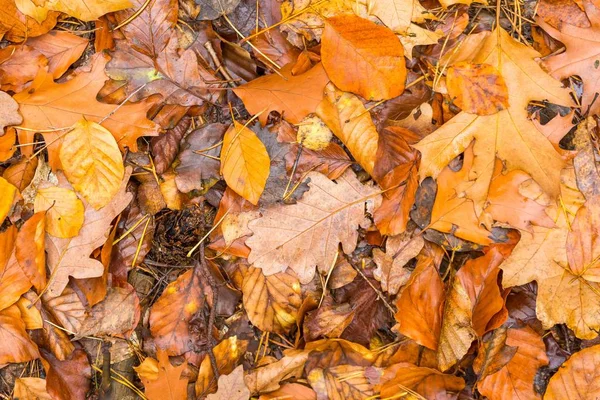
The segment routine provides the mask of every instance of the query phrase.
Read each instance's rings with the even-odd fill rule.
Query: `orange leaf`
[[[400,95],[404,90],[406,75],[406,70],[404,56],[404,49],[400,41],[390,29],[354,15],[345,15],[330,18],[325,21],[325,28],[323,33],[321,53],[323,66],[332,82],[341,90],[355,93],[368,100],[390,99]]]
[[[17,234],[16,251],[16,257],[19,264],[24,273],[28,278],[39,293],[43,290],[46,284],[46,267],[45,238],[46,212],[38,212],[25,222]]]
[[[461,378],[441,373],[435,369],[420,367],[407,363],[401,363],[390,367],[391,371],[397,371],[392,379],[386,382],[381,388],[380,398],[392,398],[397,397],[398,393],[402,393],[406,392],[407,397],[411,397],[410,391],[415,392],[424,398],[429,400],[454,398],[465,386],[464,380]]]
[[[19,142],[26,144],[32,143],[35,130],[41,130],[48,146],[50,164],[55,169],[60,165],[57,155],[61,138],[66,132],[60,128],[69,128],[84,117],[87,121],[98,122],[105,119],[101,124],[111,132],[121,149],[128,147],[133,151],[137,151],[136,139],[141,136],[156,136],[160,128],[146,117],[146,113],[156,100],[149,99],[133,104],[114,105],[97,102],[96,96],[107,79],[104,69],[108,60],[104,54],[96,54],[91,61],[91,71],[81,72],[65,83],[55,83],[48,72],[41,70],[29,90],[15,95],[14,99],[19,103],[19,109],[23,116],[22,126],[33,131],[19,131]],[[21,147],[24,154],[28,155],[32,153],[32,146]],[[60,130],[48,132],[48,128],[56,128]]]
[[[146,397],[150,400],[183,400],[187,399],[187,392],[188,378],[184,373],[187,366],[187,360],[178,366],[173,366],[169,360],[168,353],[159,349],[157,353],[158,362],[152,358],[148,358],[138,367],[134,367],[144,385]],[[151,363],[154,368],[146,366],[147,363]]]
[[[46,380],[44,379],[32,377],[28,377],[24,378],[20,378],[16,379],[14,389],[14,398],[21,400],[52,400],[52,399],[46,390]]]
[[[595,399],[600,397],[600,387],[597,382],[600,382],[600,373],[598,366],[600,363],[600,345],[596,345],[591,347],[583,349],[575,353],[560,367],[558,371],[550,380],[543,399],[552,400],[578,400]]]
[[[236,336],[230,336],[222,341],[213,348],[213,353],[215,357],[218,371],[220,375],[226,375],[232,372],[246,352],[248,344],[247,340],[238,340]],[[214,393],[217,389],[217,383],[215,379],[214,372],[208,355],[203,358],[198,371],[198,379],[195,385],[195,391],[197,398],[203,398],[210,393]]]
[[[48,60],[48,70],[52,75],[55,80],[61,77],[74,62],[78,60],[88,45],[88,40],[84,38],[65,31],[55,30],[35,38],[28,39],[27,45],[37,50],[45,56]]]
[[[290,73],[294,64],[290,63],[279,71],[282,77],[275,73],[261,77],[234,89],[235,93],[241,98],[249,112],[253,114],[261,113],[258,120],[264,125],[270,112],[275,111],[281,113],[286,120],[294,124],[298,123],[307,115],[314,112],[323,98],[323,90],[328,81],[325,71],[320,63],[303,74],[295,76]]]
[[[270,172],[270,161],[268,153],[264,145],[252,130],[234,120],[234,123],[225,134],[223,141],[223,146],[221,152],[221,172],[228,186],[241,196],[253,204],[257,204],[264,189]]]
[[[27,292],[31,286],[31,283],[19,265],[15,253],[15,243],[17,236],[17,228],[12,224],[8,229],[0,234],[0,293],[3,293],[0,297],[0,310],[5,309],[18,301],[21,295]]]
[[[18,306],[14,305],[1,311],[0,312],[0,343],[3,343],[0,347],[0,364],[15,363],[20,363],[33,360],[39,357],[38,349],[35,343],[29,337],[25,329],[26,327],[21,317],[21,313]]]
[[[28,83],[34,79],[40,69],[45,68],[48,62],[46,58],[38,51],[26,45],[12,45],[0,50],[0,88],[4,91],[21,92],[26,88]]]
[[[474,64],[466,62],[461,62],[455,64],[448,68],[446,82],[448,93],[455,103],[459,107],[465,112],[480,115],[491,115],[508,107],[508,89],[503,78],[499,73],[494,66],[487,64]]]
[[[4,222],[4,220],[8,215],[12,207],[15,196],[17,192],[17,188],[5,179],[0,176],[0,192],[2,195],[0,198],[0,223]]]
[[[35,199],[35,209],[36,213],[46,211],[46,229],[49,234],[59,238],[71,238],[77,236],[84,222],[84,205],[79,199],[74,191],[66,188],[51,186],[38,189]]]

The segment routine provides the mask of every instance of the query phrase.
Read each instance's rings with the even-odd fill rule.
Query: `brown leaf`
[[[187,387],[189,378],[184,375],[185,370],[187,366],[187,361],[178,366],[173,366],[169,360],[167,352],[159,350],[157,352],[158,363],[155,359],[148,358],[138,367],[134,367],[144,385],[146,397],[150,400],[183,400],[187,398]],[[148,363],[152,364],[153,374],[148,374]]]
[[[600,255],[600,196],[596,196],[589,199],[578,211],[571,225],[571,230],[568,235],[566,245],[567,259],[569,263],[569,268],[574,275],[581,277],[588,281],[595,282],[600,282],[600,266],[597,259]]]
[[[69,333],[75,333],[79,332],[81,326],[88,313],[88,309],[79,295],[73,288],[72,285],[68,285],[59,296],[54,296],[45,292],[42,298],[45,309],[52,315],[62,328],[66,329]]]
[[[307,341],[312,341],[321,337],[334,338],[339,338],[354,318],[355,312],[349,304],[345,303],[341,304],[323,304],[315,311],[308,313],[305,318],[303,325],[304,331],[304,336]]]
[[[307,176],[312,180],[309,184],[310,189],[295,205],[274,205],[262,212],[263,217],[250,222],[249,227],[255,234],[245,242],[252,249],[248,261],[264,271],[267,276],[278,272],[282,272],[289,267],[298,275],[301,283],[309,283],[315,274],[314,266],[326,273],[336,256],[338,246],[341,242],[345,252],[349,253],[356,247],[357,233],[355,229],[364,222],[364,210],[377,203],[378,195],[373,188],[360,184],[353,172],[347,172],[334,183],[318,173],[311,173]]]
[[[19,112],[19,106],[17,102],[11,96],[4,92],[0,92],[0,102],[1,106],[0,119],[0,132],[4,132],[4,128],[8,126],[15,125],[19,125],[23,120]]]
[[[17,93],[23,91],[36,76],[39,70],[46,67],[48,60],[38,50],[26,45],[21,45],[17,46],[8,46],[0,51],[0,89]]]
[[[422,235],[416,235],[411,238],[413,232],[406,232],[403,234],[387,238],[386,244],[386,252],[384,253],[378,249],[373,249],[373,259],[378,268],[374,271],[374,277],[381,282],[382,290],[391,294],[397,294],[401,287],[405,285],[411,275],[409,270],[404,267],[410,260],[418,255],[425,244]]]
[[[185,117],[179,121],[176,126],[159,136],[151,138],[151,146],[156,173],[159,174],[166,172],[176,158],[180,148],[180,143],[187,131],[191,123],[191,119],[189,117]]]
[[[287,398],[293,398],[297,400],[316,400],[316,393],[310,388],[300,384],[296,383],[286,383],[276,390],[267,394],[262,394],[259,398],[259,400],[279,400]]]
[[[505,343],[496,343],[500,346],[510,346],[517,349],[512,358],[498,372],[492,373],[480,379],[476,386],[479,392],[491,400],[497,400],[509,398],[538,399],[542,397],[534,392],[534,378],[539,367],[549,364],[545,351],[545,347],[541,337],[530,327],[512,328],[508,329]],[[479,369],[479,364],[475,364],[475,368]]]
[[[66,31],[60,31],[56,30],[34,38],[28,39],[27,45],[38,51],[48,59],[48,70],[52,75],[54,79],[60,78],[74,62],[78,60],[85,50],[88,44],[88,40],[82,37],[78,36]]]
[[[337,400],[361,400],[374,394],[372,386],[366,376],[365,371],[365,367],[344,365],[340,365],[326,369],[315,368],[309,374],[307,378],[312,387],[316,392],[318,400],[324,400],[328,399]]]
[[[292,272],[281,272],[266,277],[260,268],[250,267],[244,274],[242,289],[244,305],[251,323],[263,331],[282,333],[287,333],[296,323],[298,311],[302,303],[302,299],[299,281]]]
[[[595,136],[594,132],[597,128],[597,124],[593,117],[589,117],[579,123],[573,140],[577,153],[573,160],[577,181],[577,185],[579,189],[587,199],[600,194],[600,173],[595,161],[595,155],[597,151],[593,140]]]
[[[2,12],[0,12],[0,38],[6,34],[6,39],[15,42],[21,42],[28,38],[41,35],[49,31],[56,25],[57,19],[60,13],[56,12],[48,12],[45,19],[41,22],[29,17],[20,11],[16,6],[15,1],[12,0],[2,1]]]
[[[233,370],[230,374],[220,376],[218,380],[218,391],[214,394],[210,394],[207,396],[207,400],[248,400],[250,397],[250,392],[244,383],[243,365],[240,365]]]
[[[101,209],[96,211],[91,205],[85,204],[84,223],[77,236],[68,239],[58,238],[48,234],[46,240],[47,262],[51,272],[51,277],[48,283],[48,293],[53,296],[58,296],[65,288],[69,280],[69,276],[80,279],[101,276],[104,271],[104,266],[98,261],[90,258],[92,251],[101,246],[107,239],[111,224],[113,219],[122,212],[132,199],[132,194],[125,191],[131,171],[128,167],[124,179],[118,192],[111,202]]]
[[[417,265],[404,289],[398,299],[396,304],[398,311],[395,316],[399,324],[398,331],[403,334],[413,339],[418,343],[433,350],[437,350],[442,324],[442,316],[444,301],[444,286],[437,269],[442,257],[441,248],[430,246],[426,246],[418,258]]]
[[[323,66],[332,82],[342,90],[355,93],[368,100],[377,100],[394,98],[403,92],[406,78],[406,71],[403,46],[391,30],[367,20],[354,15],[345,15],[330,18],[326,20],[322,40],[322,58]]]
[[[600,110],[598,102],[594,102],[595,94],[600,91],[596,77],[597,68],[591,60],[595,60],[599,58],[598,45],[600,38],[600,10],[592,0],[582,1],[584,9],[591,26],[579,27],[565,23],[555,28],[544,21],[541,17],[537,19],[540,26],[551,36],[565,45],[566,50],[560,54],[549,57],[544,63],[553,76],[559,79],[565,79],[572,75],[578,75],[582,80],[585,88],[582,98],[582,108],[591,106],[590,115],[596,113]]]
[[[465,383],[463,379],[452,375],[443,374],[435,369],[420,367],[407,363],[401,363],[390,367],[397,370],[395,376],[381,387],[380,397],[385,398],[392,397],[406,391],[408,396],[413,391],[424,397],[427,400],[452,399],[465,387]]]
[[[108,293],[103,301],[95,305],[83,321],[81,326],[77,333],[77,337],[90,336],[100,337],[105,336],[114,336],[123,334],[127,335],[132,332],[140,318],[140,307],[138,297],[133,287],[127,288],[112,287],[108,289]],[[119,313],[114,311],[119,309]]]
[[[92,370],[87,355],[83,349],[76,349],[66,360],[62,361],[55,358],[53,354],[45,350],[42,350],[42,356],[49,366],[46,372],[47,382],[47,390],[53,399],[66,400],[83,400],[87,398],[87,393],[90,389]]]
[[[29,337],[26,331],[26,327],[21,317],[21,313],[18,306],[14,305],[0,311],[0,340],[2,344],[0,347],[0,364],[15,363],[25,362],[37,359],[39,355],[37,346]]]
[[[225,133],[230,126],[222,124],[214,123],[193,131],[186,137],[182,146],[182,150],[178,157],[179,163],[175,169],[176,176],[175,181],[179,190],[184,193],[188,193],[193,190],[201,190],[206,186],[210,187],[213,182],[219,179],[220,160],[213,159],[221,153],[221,142]]]
[[[81,72],[65,83],[55,83],[48,72],[41,71],[32,84],[31,90],[17,94],[13,97],[19,104],[19,109],[23,117],[22,126],[33,131],[18,130],[20,143],[32,143],[35,130],[41,130],[48,145],[50,164],[55,168],[60,164],[56,153],[60,147],[60,137],[64,134],[64,130],[46,132],[49,126],[57,128],[69,128],[83,117],[88,121],[98,122],[108,116],[101,126],[109,130],[121,148],[129,147],[131,151],[137,151],[136,139],[141,136],[156,136],[159,129],[157,125],[146,118],[146,113],[156,99],[147,99],[134,104],[125,104],[117,106],[98,102],[95,97],[107,78],[104,71],[107,59],[103,54],[97,54],[91,61],[91,70],[87,72]],[[28,155],[32,154],[32,146],[26,146],[21,148],[24,154]]]
[[[279,389],[281,381],[294,377],[298,377],[302,375],[303,367],[308,357],[308,352],[299,350],[288,350],[283,358],[268,365],[257,368],[245,376],[244,380],[247,386],[253,394],[273,391]]]
[[[38,165],[38,157],[30,159],[24,157],[10,166],[4,171],[3,176],[6,180],[15,186],[19,191],[23,191],[31,183]]]
[[[177,280],[169,284],[151,308],[149,323],[152,335],[158,347],[164,350],[171,355],[179,355],[188,351],[197,350],[201,344],[207,340],[206,333],[197,331],[192,323],[192,318],[205,307],[207,285],[203,280],[201,271],[199,266],[180,275]]]
[[[599,354],[600,346],[596,345],[579,351],[575,353],[560,367],[558,371],[550,380],[543,399],[553,400],[564,399],[584,400],[600,396],[600,388],[597,383],[599,378],[598,375]]]
[[[465,112],[480,115],[491,115],[508,107],[508,89],[503,78],[499,73],[494,66],[487,64],[474,64],[465,62],[455,64],[448,68],[446,82],[448,93],[455,103],[459,107]]]
[[[239,363],[246,352],[248,341],[244,340],[238,340],[236,336],[230,336],[222,341],[213,348],[213,352],[217,363],[217,368],[220,375],[226,375],[231,373]],[[202,361],[198,373],[198,379],[195,385],[195,391],[197,398],[203,398],[209,394],[217,391],[217,383],[209,356],[207,354]]]
[[[282,76],[276,74],[266,75],[234,89],[235,94],[239,96],[250,113],[255,114],[261,113],[258,118],[262,125],[264,125],[270,112],[275,111],[281,113],[286,120],[294,124],[298,123],[307,115],[314,112],[323,98],[323,90],[329,80],[322,65],[319,63],[304,74],[295,76],[291,75],[292,64],[285,65],[279,72]]]

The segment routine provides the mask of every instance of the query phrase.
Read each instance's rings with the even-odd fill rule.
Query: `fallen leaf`
[[[590,115],[597,113],[600,109],[598,103],[593,100],[600,89],[598,85],[596,60],[600,59],[600,53],[597,46],[600,41],[600,10],[595,3],[589,0],[583,0],[582,4],[591,26],[587,27],[579,27],[565,23],[558,27],[553,27],[541,17],[536,20],[545,32],[565,45],[566,50],[560,54],[553,55],[544,61],[545,66],[549,69],[552,75],[558,79],[565,79],[572,75],[578,75],[583,82],[585,89],[583,93],[581,106],[586,108],[590,107]]]
[[[150,400],[183,400],[187,399],[187,392],[188,378],[183,374],[187,366],[187,361],[178,366],[173,366],[169,360],[167,352],[158,350],[157,355],[158,361],[151,359],[155,363],[156,373],[150,376],[144,373],[144,363],[139,367],[134,367],[138,373],[140,379],[144,385],[146,397]]]
[[[129,168],[125,173],[124,179],[118,192],[111,202],[101,209],[96,211],[91,205],[85,205],[84,214],[84,222],[77,236],[70,238],[59,238],[49,234],[46,238],[47,263],[51,273],[47,288],[47,293],[53,296],[57,296],[64,290],[69,280],[69,276],[80,279],[101,276],[105,270],[102,263],[90,257],[91,253],[97,248],[104,244],[108,236],[112,220],[123,211],[130,202],[133,196],[125,190],[131,173]]]
[[[50,367],[46,370],[47,386],[47,391],[53,399],[67,400],[68,399],[85,399],[87,394],[90,389],[92,370],[87,355],[83,349],[75,349],[66,360],[59,360],[51,353],[45,350],[41,351],[43,358]]]
[[[38,212],[26,221],[18,232],[16,240],[15,255],[19,265],[28,279],[40,294],[46,285],[46,263],[45,244],[46,222],[46,212]]]
[[[30,361],[39,358],[38,348],[34,342],[29,337],[25,329],[26,327],[21,317],[21,313],[16,305],[14,305],[0,311],[0,340],[3,344],[0,348],[0,364],[15,363],[20,363]]]
[[[373,249],[373,259],[378,268],[373,273],[375,278],[381,282],[382,290],[391,294],[397,294],[401,287],[405,285],[411,275],[410,270],[403,268],[408,262],[419,254],[425,243],[423,238],[420,234],[412,237],[412,232],[406,232],[403,234],[387,238],[386,244],[386,252],[384,253],[378,249]]]
[[[137,151],[136,139],[141,136],[157,136],[159,127],[146,118],[146,113],[156,100],[149,99],[133,104],[125,104],[117,106],[98,102],[95,97],[107,78],[104,71],[107,59],[104,55],[98,54],[91,60],[91,71],[81,72],[65,83],[55,83],[49,73],[41,71],[34,81],[30,91],[22,92],[13,97],[19,104],[19,109],[23,117],[22,127],[30,130],[18,130],[20,143],[32,143],[35,130],[41,130],[48,146],[50,164],[55,168],[59,166],[58,151],[65,128],[70,128],[84,117],[88,122],[103,122],[100,124],[111,132],[121,149],[128,147],[133,151]],[[28,155],[32,154],[32,146],[20,147],[24,154]],[[49,127],[58,129],[48,133]]]
[[[58,238],[71,238],[77,236],[84,223],[84,205],[73,190],[65,188],[53,186],[47,186],[38,189],[35,199],[35,203],[34,208],[36,213],[42,212],[46,212],[46,231],[50,234]]]
[[[104,14],[121,10],[131,7],[132,5],[129,0],[48,0],[42,4],[46,9],[65,13],[83,21],[92,21],[97,19]]]
[[[157,174],[161,174],[167,171],[176,158],[180,150],[180,144],[185,135],[186,135],[191,124],[191,119],[186,116],[181,119],[175,126],[169,129],[163,134],[157,137],[153,137],[151,140],[151,145],[153,160]]]
[[[252,394],[267,392],[271,392],[280,388],[279,382],[283,381],[292,377],[298,377],[302,375],[303,367],[308,357],[308,351],[296,350],[288,350],[283,358],[268,365],[257,368],[244,377],[245,384],[250,390]]]
[[[442,326],[442,314],[444,310],[444,289],[443,282],[439,275],[437,267],[441,261],[442,254],[439,248],[428,246],[422,252],[417,260],[417,264],[406,285],[397,300],[396,305],[398,312],[394,315],[398,324],[397,330],[404,335],[413,339],[418,343],[433,350],[437,350]]]
[[[83,321],[81,326],[77,333],[76,337],[92,336],[97,337],[121,335],[122,334],[127,335],[134,330],[140,317],[140,308],[138,296],[132,287],[126,288],[113,287],[108,289],[107,294],[103,301],[93,306],[89,313]],[[116,314],[114,310],[121,310]]]
[[[244,373],[243,366],[240,365],[233,370],[230,374],[220,376],[218,380],[218,391],[214,394],[210,394],[207,396],[207,400],[248,400],[250,397],[250,392],[244,383]]]
[[[197,19],[206,20],[213,20],[218,18],[223,15],[230,14],[237,7],[241,0],[195,0],[196,3],[200,5],[200,13]]]
[[[19,112],[19,104],[8,94],[4,92],[0,92],[0,102],[1,106],[0,119],[0,132],[4,132],[4,128],[8,126],[20,124],[23,120]]]
[[[149,323],[152,335],[158,347],[164,350],[166,354],[179,355],[189,351],[197,350],[202,343],[208,340],[195,329],[192,319],[196,314],[205,307],[207,283],[203,281],[202,274],[199,266],[179,276],[177,280],[168,285],[161,296],[151,308]]]
[[[44,379],[32,377],[26,377],[24,378],[19,378],[15,380],[14,391],[13,395],[15,399],[24,400],[50,400],[52,399],[46,390],[46,380]]]
[[[220,375],[226,375],[232,372],[236,367],[246,352],[248,341],[242,340],[238,340],[236,336],[230,336],[213,347],[213,353],[215,357],[218,371]],[[207,354],[202,361],[198,373],[198,379],[195,385],[195,391],[197,398],[203,398],[209,394],[217,391],[217,383],[209,356]]]
[[[492,400],[497,400],[509,398],[536,399],[542,398],[534,390],[534,381],[538,368],[548,364],[548,359],[545,352],[545,347],[541,337],[530,327],[512,328],[507,330],[506,343],[502,346],[510,346],[517,349],[510,361],[498,371],[488,375],[477,383],[477,388],[480,393]],[[477,371],[480,364],[476,361],[474,365]]]
[[[462,378],[442,373],[434,369],[416,366],[409,363],[400,363],[390,367],[397,371],[392,379],[382,385],[380,395],[383,398],[393,397],[399,393],[405,393],[410,396],[416,393],[426,399],[444,399],[455,398],[458,393],[462,391],[465,386],[465,382]]]
[[[467,180],[456,188],[457,193],[463,193],[474,202],[476,213],[480,214],[486,200],[493,175],[493,163],[488,162],[496,156],[505,162],[508,172],[519,169],[530,175],[552,198],[559,193],[559,178],[564,162],[551,143],[542,133],[538,131],[527,115],[527,104],[540,96],[554,104],[568,105],[570,101],[568,90],[561,87],[560,82],[547,75],[535,61],[540,54],[514,40],[502,29],[497,29],[481,42],[472,41],[473,45],[465,45],[447,61],[450,65],[462,61],[488,64],[496,68],[507,84],[510,107],[491,116],[479,116],[465,112],[461,112],[432,134],[423,139],[415,146],[422,154],[420,173],[421,180],[428,176],[436,177],[445,166],[475,139],[474,150],[475,159]]]
[[[210,187],[212,183],[219,178],[220,161],[215,159],[221,152],[221,142],[225,133],[229,128],[227,125],[215,123],[193,131],[186,137],[182,146],[182,150],[178,157],[179,163],[175,170],[176,176],[175,181],[179,190],[184,193],[188,193],[193,190],[200,190],[205,187]]]
[[[229,187],[241,196],[253,204],[257,204],[264,189],[270,172],[270,159],[264,144],[260,141],[254,132],[245,126],[235,122],[225,133],[223,140],[223,146],[221,152],[221,172]]]
[[[244,305],[249,318],[253,325],[264,331],[279,333],[287,333],[295,325],[299,309],[302,303],[302,298],[298,279],[291,272],[282,272],[266,276],[260,268],[249,267],[244,274],[242,289]]]
[[[350,93],[346,93],[339,90],[331,84],[326,86],[325,91],[325,97],[316,110],[317,115],[322,119],[333,132],[344,144],[349,150],[352,155],[367,173],[372,174],[374,167],[377,153],[379,136],[377,130],[363,104],[359,98]]]
[[[398,38],[387,28],[378,25],[368,20],[352,15],[329,17],[325,22],[325,28],[323,33],[321,55],[324,68],[332,82],[341,90],[355,93],[368,100],[390,99],[399,95],[403,92],[406,78],[406,70],[404,58],[404,50]]]
[[[463,62],[454,64],[448,68],[447,73],[446,82],[448,93],[458,107],[459,107],[465,112],[480,115],[491,115],[505,109],[509,106],[508,101],[508,89],[503,77],[499,73],[494,66],[487,64],[474,64],[466,62]]]
[[[298,276],[301,283],[309,283],[315,274],[314,266],[318,267],[320,272],[327,273],[336,255],[339,243],[342,243],[345,252],[350,253],[356,246],[357,235],[356,228],[364,222],[364,210],[373,207],[378,201],[379,194],[373,188],[360,184],[353,172],[347,172],[334,183],[318,173],[311,173],[307,176],[312,180],[309,184],[310,189],[295,205],[275,205],[264,210],[262,217],[249,223],[249,227],[255,234],[245,242],[252,249],[248,259],[255,267],[261,268],[266,276],[285,271],[289,266]]]
[[[86,49],[88,44],[88,40],[66,31],[60,31],[56,30],[34,38],[27,39],[27,45],[43,54],[48,60],[48,70],[52,75],[54,79],[60,78],[74,62],[78,60]]]
[[[347,327],[351,324],[355,316],[356,311],[348,303],[336,304],[328,304],[327,299],[318,309],[306,315],[303,324],[305,340],[310,341],[323,337],[330,338],[339,338]]]
[[[0,233],[0,292],[3,294],[0,297],[0,310],[6,309],[18,301],[21,296],[29,290],[31,283],[19,265],[16,255],[15,244],[18,237],[17,229],[14,225],[10,225],[5,231]]]
[[[13,205],[13,202],[17,193],[17,188],[12,184],[5,179],[0,176],[0,191],[3,195],[0,201],[0,221],[3,222],[10,212]]]
[[[17,8],[16,0],[3,0],[2,5],[2,11],[0,14],[0,37],[6,35],[5,38],[14,42],[21,42],[31,37],[35,37],[44,34],[50,30],[56,25],[58,17],[60,13],[56,12],[48,12],[42,22],[38,22],[35,18],[30,18]]]
[[[360,400],[372,396],[374,392],[365,372],[365,367],[343,365],[339,365],[334,367],[326,369],[314,368],[308,375],[308,380],[316,394],[318,400],[332,399],[339,400],[343,399],[352,400]]]
[[[297,400],[317,400],[316,394],[313,390],[306,386],[296,383],[285,383],[278,389],[267,394],[262,394],[259,398],[259,400],[279,400],[287,398],[293,398]]]
[[[596,367],[600,361],[598,358],[599,354],[600,346],[596,345],[579,351],[573,354],[559,369],[555,375],[551,377],[545,393],[544,398],[549,400],[568,399],[582,400],[596,397],[600,395],[600,388],[598,385],[598,370]]]
[[[17,46],[8,46],[0,51],[0,89],[5,91],[20,92],[26,89],[28,85],[36,76],[39,70],[46,67],[48,60],[38,51],[26,45],[21,45]]]
[[[600,196],[596,196],[587,200],[585,204],[579,209],[571,225],[571,229],[568,235],[566,243],[566,250],[569,267],[573,274],[586,280],[592,282],[600,282],[600,266],[597,262],[600,255],[600,232],[598,232],[598,222],[600,210]]]
[[[124,167],[118,145],[112,134],[105,128],[97,123],[88,121],[84,119],[74,124],[72,128],[63,138],[59,154],[62,167],[67,178],[73,186],[94,208],[99,209],[108,204],[118,191],[124,176]]]
[[[314,112],[323,98],[323,91],[329,80],[321,63],[316,65],[305,73],[295,76],[291,75],[292,64],[290,63],[279,70],[280,74],[272,74],[261,77],[234,89],[234,93],[240,97],[248,111],[252,114],[259,114],[258,119],[264,126],[271,111],[277,111],[290,123],[298,123],[307,115]]]

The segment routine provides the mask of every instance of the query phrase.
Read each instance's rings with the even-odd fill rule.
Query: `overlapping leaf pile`
[[[0,353],[0,395],[17,399],[228,399],[597,399],[600,395],[600,188],[598,132],[600,51],[600,3],[594,0],[501,1],[488,5],[457,0],[283,0],[0,0]]]

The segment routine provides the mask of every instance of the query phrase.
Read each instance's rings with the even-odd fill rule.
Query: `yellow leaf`
[[[128,0],[47,0],[43,6],[48,10],[63,12],[82,21],[92,21],[97,19],[101,16],[110,12],[114,12],[128,8],[132,6],[131,2]],[[23,12],[32,17],[36,17],[36,13],[32,15],[33,9],[19,9]]]
[[[225,134],[221,154],[221,172],[228,186],[245,199],[256,205],[263,191],[270,172],[270,159],[264,144],[260,141],[254,132],[235,121]]]
[[[119,148],[115,139],[107,129],[96,123],[85,120],[81,120],[75,124],[72,131],[65,135],[60,151],[60,158],[66,177],[73,186],[95,209],[99,209],[108,204],[118,191],[124,175],[124,168]]]
[[[7,216],[10,211],[17,189],[15,186],[10,183],[4,178],[0,177],[0,194],[1,192],[0,201],[0,223],[2,223]]]
[[[46,219],[46,229],[48,233],[56,237],[63,238],[69,238],[77,235],[84,222],[84,208],[83,204],[74,191],[65,188],[55,187],[54,186],[39,189],[35,198],[34,207],[35,213],[47,210]]]

